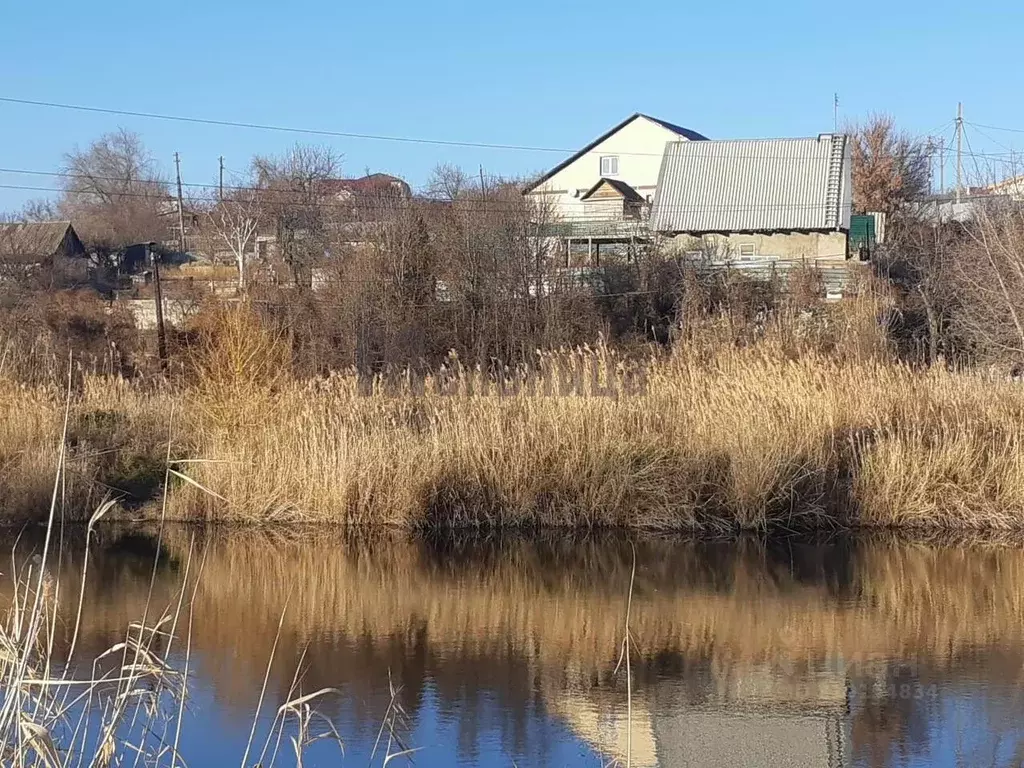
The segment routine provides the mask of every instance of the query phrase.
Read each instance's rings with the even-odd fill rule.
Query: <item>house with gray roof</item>
[[[546,234],[561,241],[566,266],[600,267],[602,250],[606,245],[645,243],[655,238],[664,242],[669,252],[694,257],[713,264],[811,264],[844,262],[848,257],[852,207],[852,160],[847,136],[830,133],[808,138],[736,140],[711,140],[689,129],[638,112],[542,175],[523,192],[536,203]],[[583,248],[584,258],[571,258],[575,248]]]
[[[803,260],[845,260],[852,212],[851,152],[846,135],[824,134],[814,138],[671,142],[665,148],[649,224],[651,231],[668,238],[670,251],[711,256],[712,261]]]

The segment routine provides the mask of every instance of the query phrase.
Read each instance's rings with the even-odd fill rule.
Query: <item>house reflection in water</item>
[[[620,690],[565,690],[548,704],[554,712],[596,752],[624,765],[628,748],[631,765],[640,768],[754,768],[784,765],[796,768],[837,768],[851,764],[848,736],[844,722],[847,711],[847,691],[844,675],[828,675],[796,681],[767,665],[755,665],[741,672],[732,669],[726,680],[714,681],[713,674],[703,680],[662,679],[633,694],[631,744],[627,743],[627,717]],[[695,695],[694,682],[705,689]]]

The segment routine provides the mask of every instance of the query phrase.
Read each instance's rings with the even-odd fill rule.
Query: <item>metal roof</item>
[[[707,137],[697,132],[679,125],[647,114],[639,113],[639,116],[644,117],[685,138],[692,141],[707,141]]]
[[[827,134],[816,138],[670,142],[666,146],[651,216],[651,229],[660,232],[726,232],[848,229],[851,205],[850,150],[845,136]]]

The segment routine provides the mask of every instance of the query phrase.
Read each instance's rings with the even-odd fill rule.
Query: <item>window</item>
[[[756,256],[756,248],[754,243],[746,243],[739,246],[739,254],[741,258],[750,258]]]
[[[600,159],[600,173],[602,177],[614,176],[618,175],[618,156],[602,156]]]

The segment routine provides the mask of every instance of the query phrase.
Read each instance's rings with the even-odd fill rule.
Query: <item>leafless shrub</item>
[[[958,331],[964,336],[977,360],[984,363],[1000,363],[1009,366],[1024,361],[1024,215],[1019,204],[1011,201],[1002,201],[978,208],[974,220],[964,228],[965,236],[952,261],[952,280],[959,297],[953,318]]]

